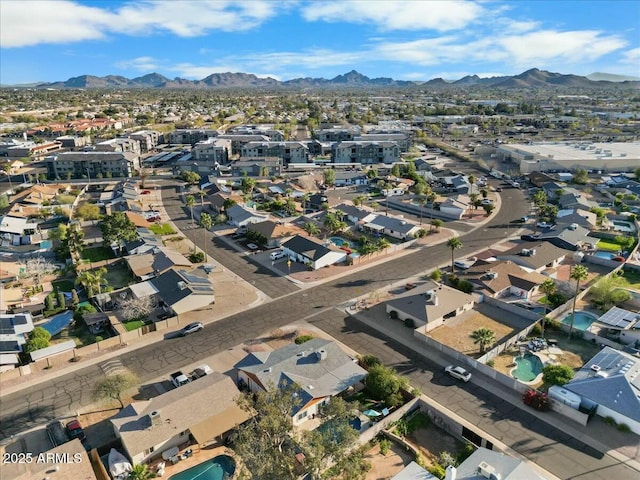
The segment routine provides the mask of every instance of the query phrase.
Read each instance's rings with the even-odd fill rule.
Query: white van
[[[277,260],[285,257],[286,255],[284,251],[280,250],[277,250],[272,252],[271,251],[270,256],[271,260]]]

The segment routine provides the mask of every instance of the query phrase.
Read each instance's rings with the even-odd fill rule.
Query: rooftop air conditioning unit
[[[182,290],[186,289],[186,283],[184,281],[181,281],[177,282],[177,285],[180,290]]]
[[[160,411],[156,410],[154,410],[148,414],[149,419],[152,427],[157,425],[161,425],[162,423],[162,419],[160,413]]]
[[[596,364],[592,364],[590,367],[591,370],[595,372],[599,372],[601,369],[601,367],[600,366]]]
[[[491,465],[484,461],[482,461],[478,466],[478,470],[479,474],[486,478],[492,478],[492,475],[495,475],[495,469]]]

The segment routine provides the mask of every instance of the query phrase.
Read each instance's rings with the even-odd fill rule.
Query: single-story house
[[[469,281],[485,295],[495,298],[499,298],[509,296],[514,296],[529,300],[537,293],[539,285],[549,278],[537,272],[530,272],[510,261],[487,262],[482,260],[476,262],[473,266],[463,272],[461,277]]]
[[[133,275],[139,280],[143,281],[154,277],[170,268],[179,267],[191,268],[192,264],[188,259],[178,252],[166,247],[157,247],[150,252],[142,254],[125,256],[124,259]]]
[[[402,240],[407,240],[412,239],[414,235],[421,227],[403,218],[383,215],[376,215],[372,218],[368,217],[360,223],[360,230],[377,234],[382,234]]]
[[[298,393],[299,402],[292,413],[294,425],[298,425],[315,416],[320,406],[329,402],[331,397],[337,395],[358,384],[366,378],[368,372],[359,366],[356,360],[343,352],[337,344],[329,340],[316,338],[299,345],[294,343],[270,352],[251,352],[235,366],[238,373],[238,379],[254,392],[263,391],[283,385],[297,384],[299,388]]]
[[[445,324],[447,319],[452,318],[464,312],[472,309],[474,304],[474,297],[456,289],[432,281],[428,281],[414,290],[390,301],[386,302],[386,312],[391,315],[395,311],[399,319],[404,320],[409,318],[413,320],[415,327],[424,327],[425,333]]]
[[[596,414],[605,417],[611,417],[619,424],[626,424],[635,434],[640,434],[640,359],[632,355],[607,346],[600,351],[579,370],[571,381],[562,388],[581,396],[581,407],[588,409],[596,407]]]
[[[549,242],[523,242],[518,245],[508,250],[496,253],[495,258],[499,260],[509,260],[531,271],[541,272],[549,268],[554,268],[560,265],[571,252],[565,249],[559,247]]]
[[[537,237],[541,240],[545,240],[560,248],[576,251],[580,249],[584,246],[589,246],[595,249],[598,239],[589,236],[590,230],[587,229],[575,223],[569,225],[559,224],[553,229],[547,232],[541,234]]]
[[[461,196],[448,197],[448,198],[439,204],[439,210],[445,215],[452,218],[457,219],[461,219],[468,209],[470,205],[464,200],[469,197],[464,198]]]
[[[332,208],[333,211],[340,211],[344,213],[347,221],[351,223],[356,225],[362,222],[366,222],[372,219],[376,216],[374,212],[371,208],[367,207],[360,207],[350,204],[342,203]]]
[[[610,334],[618,335],[618,342],[628,345],[640,345],[640,312],[634,312],[615,306],[598,318],[597,322],[607,328]]]
[[[247,225],[247,231],[252,231],[262,235],[267,239],[265,246],[268,248],[275,248],[280,246],[285,241],[296,235],[301,235],[305,232],[298,227],[288,224],[282,224],[269,220],[261,222]]]
[[[576,224],[590,230],[597,226],[597,215],[588,211],[572,208],[567,209],[559,210],[556,217],[556,225],[562,228],[568,225]]]
[[[23,347],[27,341],[28,335],[34,328],[33,321],[30,313],[16,313],[12,314],[0,314],[0,370],[4,368],[10,368],[19,363],[18,354],[22,352]]]
[[[205,444],[211,440],[223,438],[227,433],[250,418],[250,414],[239,406],[234,399],[240,394],[235,383],[230,377],[217,372],[213,372],[208,375],[148,400],[132,402],[110,419],[116,435],[134,464],[144,463],[161,456],[163,452],[180,445],[192,441],[196,444]]]
[[[563,194],[558,200],[558,203],[561,209],[575,208],[580,210],[584,210],[588,211],[592,208],[599,205],[595,202],[590,201],[585,198],[582,193],[575,193],[571,192]]]
[[[16,217],[4,215],[0,219],[0,236],[5,240],[9,241],[13,245],[27,245],[31,244],[31,236],[39,232],[38,224],[26,218]]]
[[[369,179],[367,176],[366,172],[358,171],[336,171],[335,176],[335,186],[339,187],[344,186],[349,186],[356,185],[354,186],[369,185]]]
[[[125,243],[123,250],[127,255],[137,255],[147,253],[163,246],[161,237],[154,234],[147,229],[141,228],[137,228],[138,235],[138,239]],[[117,254],[117,247],[115,251]]]
[[[183,270],[170,269],[149,281],[157,291],[158,295],[166,305],[179,315],[186,312],[201,309],[211,304],[215,303],[215,297],[212,285],[208,278],[204,278],[196,274],[200,270],[194,270],[191,274]]]
[[[330,246],[323,245],[309,238],[300,235],[296,235],[281,245],[282,249],[290,259],[309,265],[313,270],[317,270],[323,267],[346,261],[347,252]]]
[[[243,227],[254,223],[258,223],[267,220],[268,216],[269,215],[259,214],[240,205],[234,205],[229,208],[225,212],[228,218],[228,224],[238,227]]]
[[[544,476],[538,469],[534,469],[529,463],[524,460],[518,459],[506,454],[485,448],[479,447],[463,462],[457,467],[449,466],[446,470],[445,480],[474,480],[489,479],[512,480],[547,480],[549,477]]]

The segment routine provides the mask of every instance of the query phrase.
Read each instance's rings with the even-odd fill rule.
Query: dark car
[[[83,428],[78,420],[72,420],[66,424],[66,430],[68,435],[70,439],[78,439],[82,442],[86,441],[86,436]]]
[[[197,332],[203,329],[204,327],[202,323],[200,322],[195,322],[190,324],[189,324],[182,328],[181,332],[180,332],[182,336],[185,336],[189,334]]]

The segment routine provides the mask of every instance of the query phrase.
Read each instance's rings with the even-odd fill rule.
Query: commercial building
[[[519,165],[520,173],[559,171],[571,171],[578,168],[593,171],[609,172],[632,171],[640,165],[640,142],[618,143],[577,143],[505,144],[498,147],[496,153]]]

